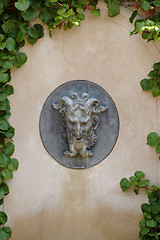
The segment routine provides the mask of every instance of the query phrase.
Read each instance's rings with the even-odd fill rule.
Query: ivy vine
[[[25,45],[26,41],[32,45],[36,43],[38,39],[42,38],[44,35],[44,30],[42,24],[33,24],[32,21],[37,18],[47,25],[49,32],[49,36],[52,38],[53,30],[62,28],[65,30],[70,29],[74,26],[81,26],[81,21],[85,20],[85,11],[90,11],[92,15],[96,17],[100,16],[100,9],[97,8],[98,0],[12,0],[1,0],[0,3],[0,205],[2,205],[4,200],[4,196],[10,192],[7,183],[4,181],[11,179],[13,175],[12,171],[17,170],[19,165],[18,160],[12,157],[15,148],[13,141],[15,130],[8,121],[11,114],[10,111],[10,104],[8,96],[14,93],[14,89],[9,83],[11,80],[11,71],[14,67],[19,68],[27,61],[27,55],[19,50]],[[135,185],[135,192],[138,193],[139,188],[147,188],[147,194],[149,198],[149,205],[143,205],[142,210],[143,211],[145,220],[141,221],[140,225],[142,229],[140,233],[140,238],[144,240],[153,239],[160,239],[159,235],[160,215],[160,189],[156,186],[148,188],[149,180],[141,180],[144,178],[144,174],[140,171],[128,180],[124,178],[121,182],[121,186],[124,191],[128,190],[131,186]],[[152,40],[156,41],[160,39],[160,14],[158,13],[149,19],[134,19],[138,17],[139,10],[148,11],[151,9],[156,9],[160,7],[160,0],[134,0],[139,3],[139,8],[134,11],[129,20],[132,24],[134,22],[134,29],[130,35],[140,33],[143,39]],[[153,65],[154,70],[149,73],[150,79],[143,79],[141,82],[142,89],[146,91],[151,89],[154,97],[160,96],[160,62]],[[0,240],[6,240],[11,237],[12,232],[9,227],[4,226],[8,218],[5,212],[0,211]],[[120,12],[120,0],[104,0],[108,8],[108,14],[111,18],[117,16]],[[156,152],[160,153],[160,137],[154,133],[148,135],[148,143],[152,146],[156,146]]]
[[[141,209],[143,213],[144,219],[139,222],[139,225],[141,229],[139,235],[140,239],[145,240],[159,240],[160,238],[160,189],[157,185],[149,186],[150,181],[147,179],[143,179],[145,178],[145,174],[141,171],[136,171],[133,176],[131,176],[128,180],[127,178],[123,178],[120,183],[123,192],[124,192],[128,190],[132,187],[134,187],[134,191],[137,195],[140,189],[145,189],[149,200],[149,205],[148,203],[144,203],[141,205]]]

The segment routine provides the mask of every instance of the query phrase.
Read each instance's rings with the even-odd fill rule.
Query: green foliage
[[[19,1],[15,3],[15,7],[19,10],[22,11],[26,11],[28,8],[30,4],[29,0],[19,0]]]
[[[0,211],[0,224],[5,224],[7,221],[7,215],[2,211]]]
[[[153,132],[152,132],[148,134],[147,139],[147,144],[151,146],[156,147],[155,151],[156,151],[157,154],[160,154],[160,137],[157,133]],[[160,160],[160,157],[159,158]]]
[[[15,146],[14,148],[13,139],[15,130],[8,121],[11,114],[10,111],[10,103],[8,99],[8,96],[14,93],[14,89],[9,83],[11,80],[11,76],[10,72],[14,67],[19,68],[27,62],[27,55],[20,51],[27,41],[32,45],[44,36],[44,30],[41,24],[33,24],[31,21],[38,18],[45,24],[48,26],[49,36],[52,37],[52,30],[62,28],[65,30],[70,29],[74,26],[80,26],[81,22],[85,19],[85,11],[90,11],[93,17],[97,17],[100,16],[100,9],[97,8],[98,0],[83,0],[79,1],[71,0],[45,0],[41,1],[37,0],[17,0],[13,1],[9,0],[1,0],[0,3],[0,85],[0,205],[4,204],[3,203],[4,196],[9,193],[9,189],[5,181],[11,179],[13,176],[12,172],[18,169],[19,164],[17,159],[11,157],[14,152]],[[160,224],[159,207],[155,201],[159,201],[158,191],[154,185],[153,190],[148,190],[148,195],[150,203],[149,208],[145,205],[142,207],[145,219],[140,223],[141,229],[140,236],[143,240],[158,239],[157,236],[159,236],[156,231]],[[134,24],[135,28],[131,34],[141,33],[143,39],[152,40],[156,41],[160,39],[160,14],[153,18],[145,20],[141,19],[136,20]],[[154,97],[159,96],[160,94],[160,62],[153,65],[154,70],[149,73],[149,79],[143,79],[141,82],[142,89],[146,91],[151,89]],[[127,191],[130,187],[135,186],[134,192],[137,194],[140,188],[147,188],[150,180],[144,179],[145,176],[143,172],[137,171],[129,180],[125,178],[121,180],[121,186],[123,191]],[[108,8],[108,14],[111,18],[117,16],[120,12],[120,0],[105,0]],[[140,0],[140,8],[147,11],[156,7],[160,7],[160,0]],[[151,133],[147,139],[148,144],[156,147],[156,152],[160,154],[160,137],[155,133]],[[11,237],[11,229],[8,227],[0,227],[0,239],[5,240]],[[1,224],[5,224],[7,220],[7,216],[4,212],[0,212],[0,218]],[[139,11],[135,10],[130,18],[132,24]],[[150,206],[153,201],[154,208],[150,207]],[[151,208],[151,213],[147,210]]]
[[[156,185],[149,187],[148,186],[150,181],[147,179],[143,179],[145,178],[145,174],[141,171],[137,171],[134,175],[129,178],[129,181],[127,178],[123,178],[120,183],[123,192],[127,191],[130,188],[134,186],[134,191],[137,195],[140,188],[141,189],[145,189],[149,200],[149,203],[143,203],[141,206],[141,211],[142,209],[144,219],[139,222],[140,230],[141,228],[139,235],[140,239],[145,240],[155,240],[155,239],[159,240],[160,233],[159,228],[160,230],[160,187],[159,189]]]
[[[152,41],[156,41],[160,39],[160,13],[158,13],[158,14],[151,18],[145,19],[137,19],[134,24],[134,29],[131,33],[131,35],[139,33],[141,33],[141,35],[143,39],[147,39],[149,41],[154,40]],[[154,10],[155,8],[160,7],[160,1],[158,0],[153,1],[151,0],[141,0],[139,9],[138,9],[134,11],[129,19],[132,24],[134,20],[137,17],[139,10],[149,11],[150,9]]]
[[[120,4],[119,3],[121,2],[114,0],[113,1],[113,2],[109,4],[108,9],[108,14],[110,17],[114,17],[120,14]]]
[[[141,33],[143,39],[147,39],[149,41],[154,40],[152,41],[156,41],[160,39],[160,17],[158,14],[157,17],[150,19],[145,20],[141,19],[136,20],[134,24],[135,29],[131,32],[131,36],[133,34]],[[129,21],[133,22],[133,18]]]
[[[129,181],[127,178],[123,178],[120,182],[120,186],[121,186],[123,192],[127,191],[130,187],[135,186],[135,187],[134,191],[137,195],[140,188],[148,186],[149,182],[149,180],[144,180],[142,179],[146,176],[145,175],[144,173],[140,171],[136,171],[133,177],[132,175],[129,179]]]
[[[152,92],[153,97],[156,97],[160,95],[160,62],[158,62],[153,65],[153,70],[149,72],[148,77],[149,75],[149,79],[145,79],[147,78],[141,80],[140,84],[143,90],[146,91],[151,90]]]

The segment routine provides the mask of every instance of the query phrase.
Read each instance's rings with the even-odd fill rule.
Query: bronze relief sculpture
[[[85,169],[96,165],[105,159],[110,153],[114,147],[118,137],[119,129],[119,118],[116,106],[110,95],[99,85],[93,82],[84,80],[73,80],[64,83],[52,91],[47,98],[42,108],[39,125],[41,140],[46,150],[57,162],[66,167],[74,169]]]
[[[78,154],[84,158],[91,157],[93,154],[90,149],[95,146],[97,139],[96,130],[98,126],[100,119],[100,114],[109,108],[101,105],[98,99],[94,98],[89,98],[89,95],[87,93],[83,93],[81,97],[76,93],[72,93],[71,97],[64,96],[59,100],[58,104],[52,103],[53,108],[59,111],[61,115],[61,122],[64,128],[63,137],[68,145],[69,151],[64,152],[65,156],[74,157]]]

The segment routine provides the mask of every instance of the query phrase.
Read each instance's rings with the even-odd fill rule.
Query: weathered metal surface
[[[95,98],[89,98],[89,95],[87,93],[83,93],[81,97],[76,93],[74,93],[70,96],[72,97],[64,96],[59,100],[58,104],[52,103],[52,106],[57,110],[58,110],[61,115],[61,122],[64,128],[63,136],[70,150],[64,152],[65,156],[74,157],[79,153],[81,157],[85,158],[93,156],[93,153],[89,150],[92,147],[94,147],[97,141],[96,130],[99,124],[100,114],[108,109],[108,107],[101,106],[100,102]]]
[[[77,169],[82,169],[91,167],[97,164],[107,157],[112,150],[117,140],[119,129],[119,119],[116,107],[112,99],[106,91],[98,85],[90,81],[78,80],[67,82],[57,88],[50,94],[45,102],[41,112],[40,121],[40,135],[45,148],[52,157],[61,164],[67,167]],[[92,144],[85,138],[89,139],[90,131],[93,127],[94,125],[95,127],[93,134],[96,144]],[[93,109],[100,112],[97,115],[97,120],[93,121],[91,111],[93,114]],[[78,118],[73,120],[69,128],[69,126],[71,107],[74,109],[72,118]],[[84,126],[84,118],[87,119],[86,128]],[[63,103],[68,99],[68,107]],[[78,107],[83,105],[82,111]],[[88,116],[84,110],[84,109],[88,110]],[[61,114],[56,110],[56,108],[60,110]],[[95,104],[88,104],[92,102]],[[92,112],[90,107],[92,105]],[[73,108],[73,105],[77,107]]]

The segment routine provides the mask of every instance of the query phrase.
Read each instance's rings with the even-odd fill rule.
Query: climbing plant
[[[140,239],[145,240],[159,240],[160,238],[160,188],[157,187],[157,185],[149,186],[150,181],[147,179],[143,179],[145,178],[145,174],[144,173],[140,171],[136,171],[133,176],[131,176],[128,180],[127,178],[123,178],[120,183],[121,187],[123,191],[124,192],[131,188],[132,187],[134,187],[134,191],[137,195],[140,189],[145,189],[149,200],[149,205],[148,203],[144,203],[141,205],[141,209],[143,213],[144,219],[139,222],[139,225],[141,229],[139,235]]]
[[[14,150],[13,138],[15,130],[8,121],[11,114],[10,111],[10,104],[8,96],[14,93],[14,89],[9,83],[11,80],[11,71],[14,67],[19,68],[27,61],[27,55],[19,50],[25,45],[26,41],[32,45],[36,43],[38,39],[42,38],[44,35],[44,30],[42,24],[38,23],[33,24],[33,20],[38,18],[42,23],[47,25],[49,32],[49,36],[52,38],[53,30],[62,28],[65,30],[70,29],[74,26],[81,26],[81,21],[85,19],[85,11],[90,11],[92,15],[96,17],[100,16],[100,10],[97,6],[98,4],[98,0],[1,0],[0,3],[0,205],[4,204],[3,203],[4,196],[10,192],[6,181],[13,177],[12,171],[17,170],[18,168],[18,160],[12,157]],[[134,176],[130,178],[130,181],[123,179],[121,183],[122,188],[125,192],[131,185],[136,185],[135,192],[137,193],[140,188],[147,188],[150,205],[143,205],[143,209],[145,220],[141,222],[142,230],[140,234],[140,238],[145,239],[159,239],[159,232],[160,216],[158,215],[160,211],[160,197],[159,188],[154,185],[152,189],[148,188],[149,180],[142,180],[145,175],[141,172],[136,172]],[[152,40],[156,41],[160,39],[160,15],[157,10],[160,6],[160,0],[144,0],[134,1],[138,3],[138,8],[134,11],[129,20],[132,24],[134,22],[134,29],[130,35],[140,33],[143,39]],[[152,93],[154,97],[160,95],[160,63],[157,63],[153,66],[154,70],[148,75],[151,79],[142,79],[141,84],[143,90],[147,90],[152,89]],[[5,212],[0,211],[0,240],[5,240],[11,237],[12,232],[10,228],[3,225],[7,222],[7,216]],[[108,8],[108,15],[111,17],[116,17],[120,12],[120,0],[104,0]],[[145,11],[149,11],[155,9],[155,14],[149,19],[135,19],[141,10]],[[159,139],[154,142],[154,145],[149,139],[148,144],[156,147],[156,151],[160,153],[159,147],[160,141],[160,137],[155,134],[157,133],[151,133],[147,139],[154,138]],[[146,233],[149,238],[145,238]]]

